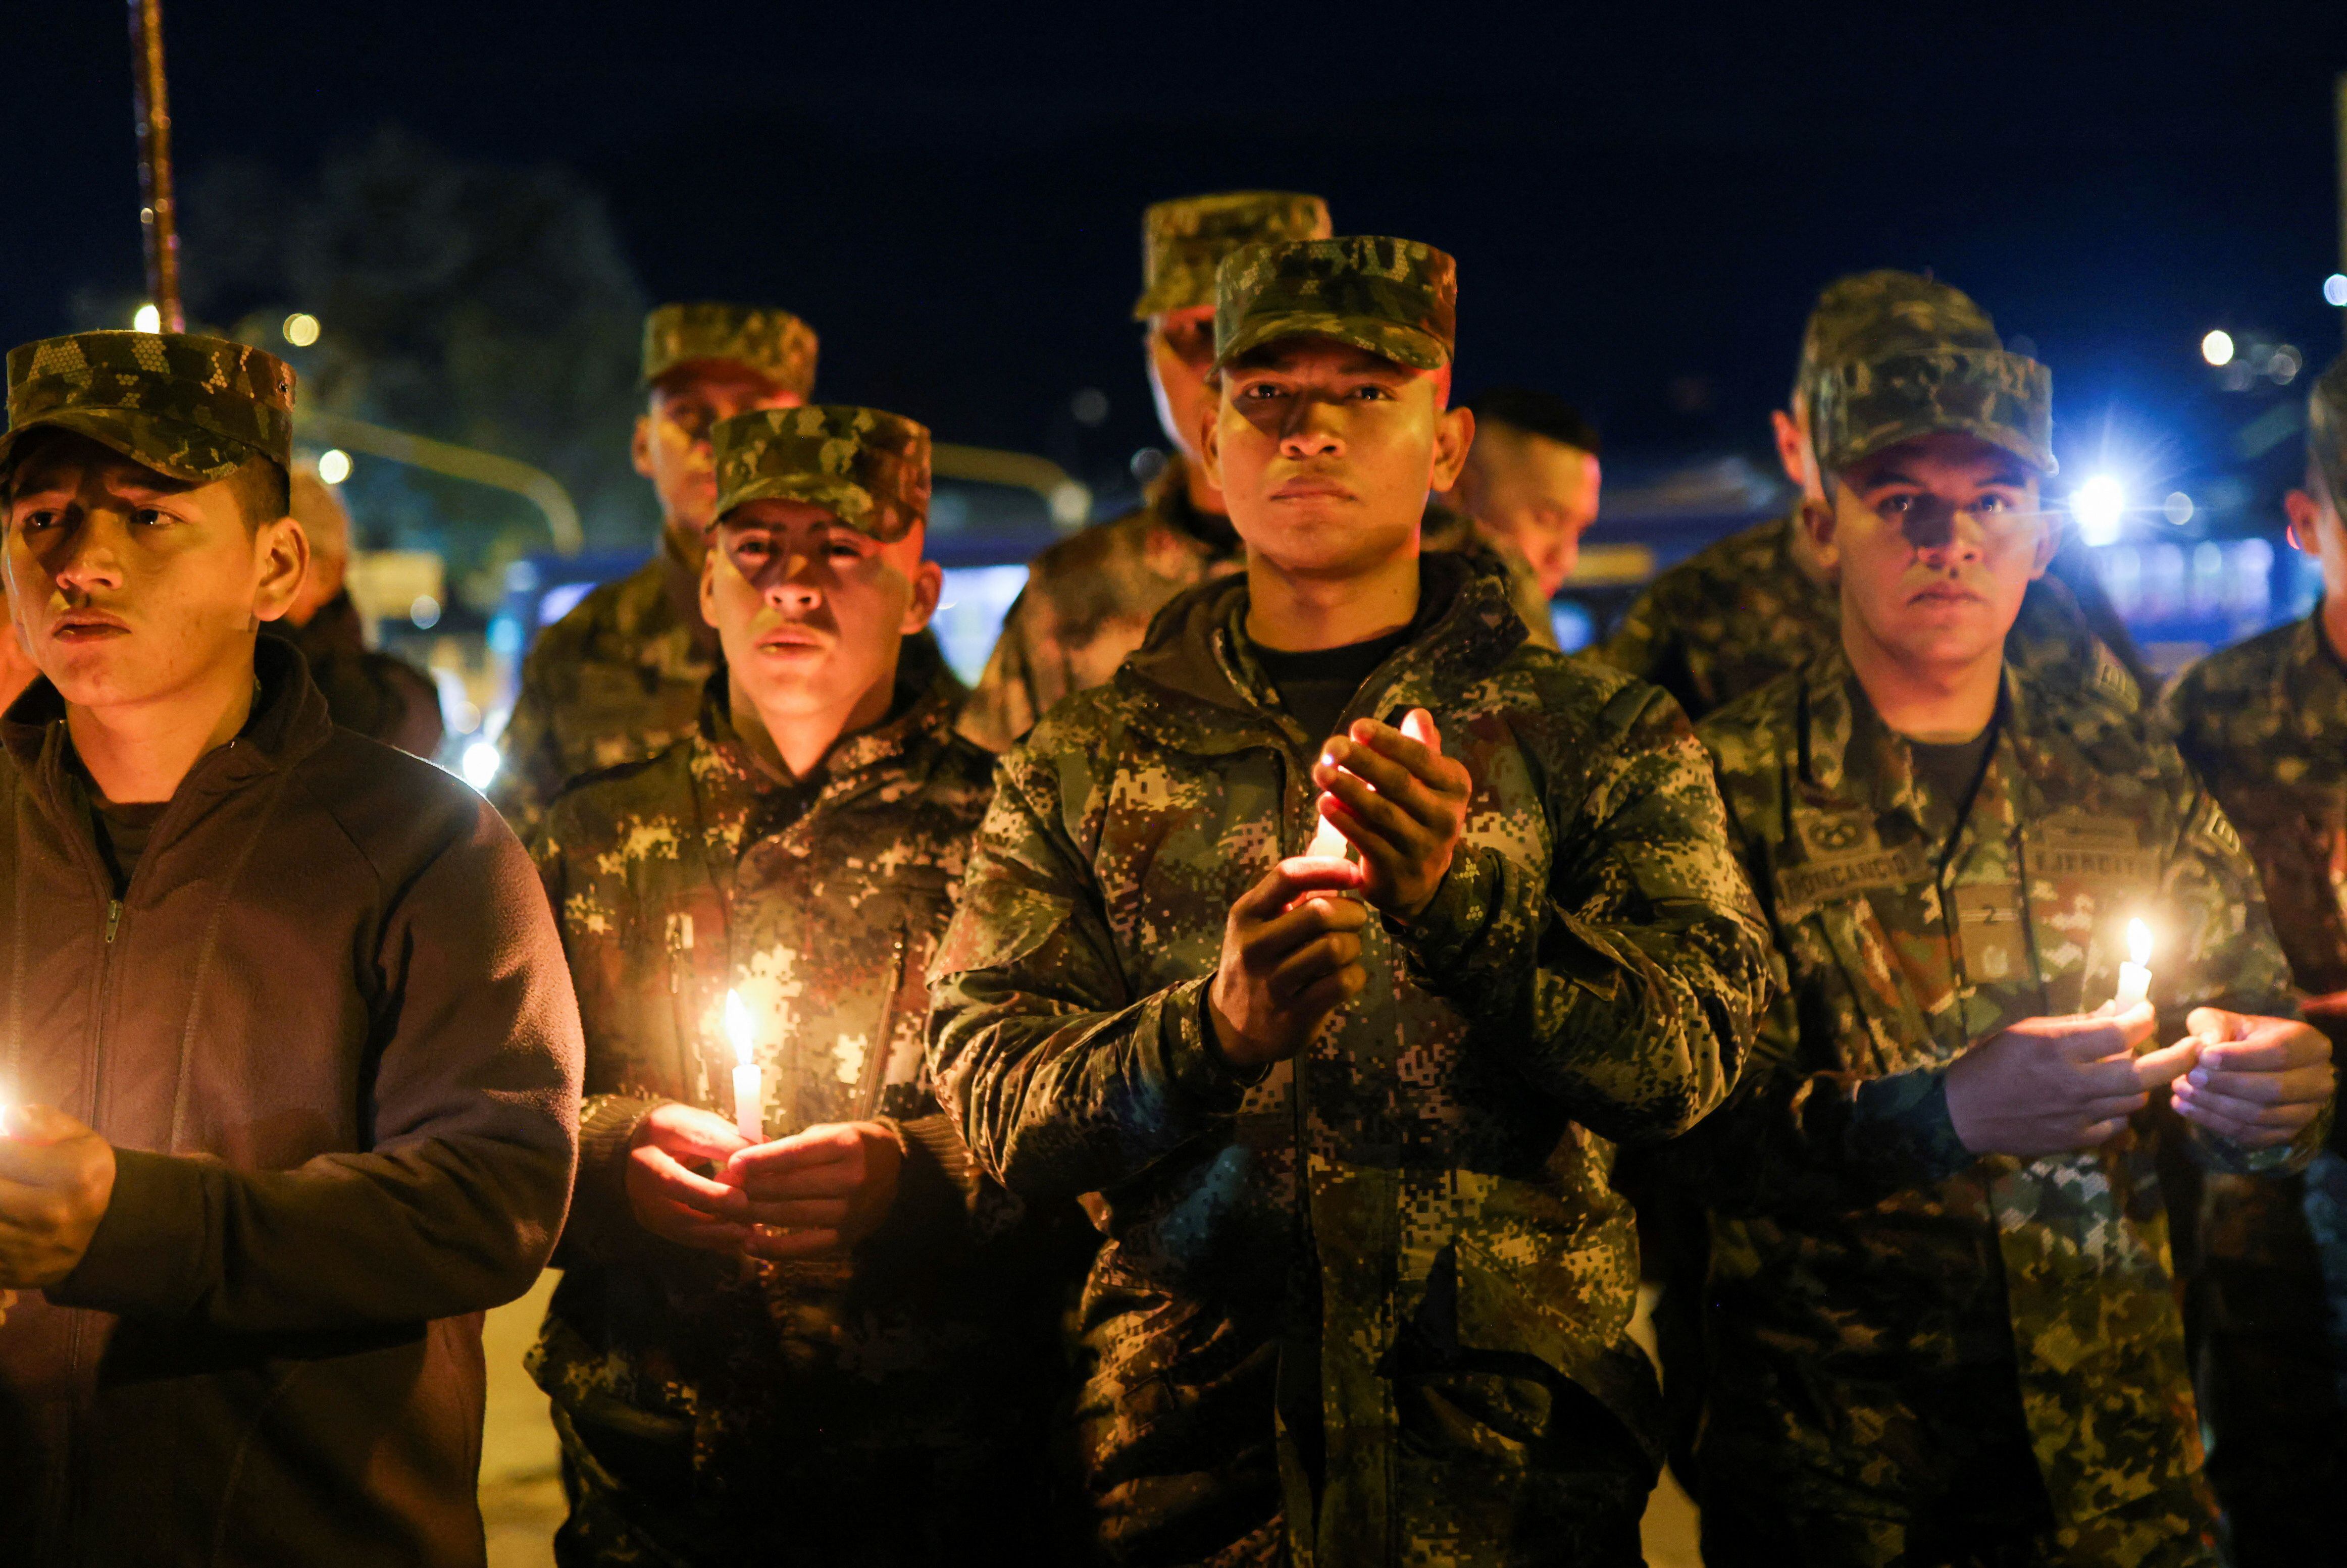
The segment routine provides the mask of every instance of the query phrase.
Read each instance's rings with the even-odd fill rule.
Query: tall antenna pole
[[[179,270],[179,235],[171,158],[170,120],[163,49],[160,0],[128,0],[134,72],[134,109],[137,122],[147,279],[149,295],[158,311],[161,331],[185,331]]]

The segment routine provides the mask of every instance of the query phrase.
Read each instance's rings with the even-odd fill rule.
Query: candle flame
[[[745,1066],[753,1063],[753,1040],[752,1024],[748,1010],[736,990],[729,990],[726,999],[724,1020],[725,1029],[739,1063]]]
[[[2130,961],[2138,966],[2147,966],[2152,949],[2151,931],[2146,922],[2139,918],[2129,920],[2127,930],[2127,939]]]

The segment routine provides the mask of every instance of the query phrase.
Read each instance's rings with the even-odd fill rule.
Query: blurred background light
[[[352,471],[352,460],[346,453],[338,448],[330,448],[321,453],[317,460],[318,477],[328,486],[337,486],[346,481]]]
[[[138,306],[133,314],[133,330],[142,333],[156,333],[160,332],[160,316],[159,307],[150,302]]]
[[[306,347],[315,343],[320,334],[320,323],[316,317],[306,313],[297,312],[286,316],[282,324],[282,333],[287,343],[297,347]]]
[[[2115,543],[2119,537],[2126,506],[2126,493],[2117,480],[2106,475],[2096,475],[2086,479],[2071,497],[2071,509],[2078,523],[2082,542],[2092,547]]]
[[[2235,349],[2231,335],[2221,330],[2215,330],[2207,333],[2201,341],[2200,348],[2203,358],[2211,366],[2224,366],[2233,359]]]
[[[2189,496],[2180,490],[2170,494],[2163,504],[2163,515],[2171,525],[2181,527],[2190,522],[2195,511],[2195,506]]]
[[[487,741],[476,741],[466,747],[461,756],[462,776],[477,790],[486,790],[500,768],[501,755],[497,746]]]
[[[2322,296],[2327,303],[2335,307],[2347,307],[2347,274],[2334,273],[2326,278],[2322,285]]]

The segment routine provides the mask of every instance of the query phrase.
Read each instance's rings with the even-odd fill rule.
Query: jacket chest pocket
[[[1952,891],[1952,902],[1965,978],[1972,985],[2007,986],[2032,979],[2034,968],[2021,886],[2013,881],[1959,885]]]

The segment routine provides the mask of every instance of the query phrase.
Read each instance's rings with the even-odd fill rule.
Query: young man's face
[[[714,516],[716,487],[709,431],[718,420],[744,412],[801,405],[805,400],[746,366],[728,362],[702,360],[675,367],[653,384],[646,414],[638,419],[631,449],[635,471],[652,481],[671,535],[688,559],[697,562],[707,547],[707,535]]]
[[[1943,433],[1900,444],[1832,477],[1830,507],[1811,508],[1805,518],[1819,553],[1838,571],[1846,638],[1863,637],[1892,658],[1919,671],[1960,667],[1999,652],[2030,582],[2044,572],[2059,538],[2053,518],[2040,512],[2037,474],[2004,450],[1969,436]]]
[[[1234,525],[1251,550],[1282,571],[1301,577],[1346,578],[1369,571],[1404,553],[1414,554],[1428,493],[1455,485],[1473,438],[1474,422],[1469,411],[1443,409],[1447,374],[1411,369],[1347,344],[1309,337],[1280,341],[1227,368],[1203,456],[1209,477],[1223,493]]]
[[[1153,393],[1163,431],[1183,455],[1194,461],[1197,458],[1204,423],[1212,416],[1215,395],[1209,379],[1214,355],[1214,306],[1204,305],[1160,313],[1150,320],[1147,340],[1147,362]]]
[[[92,442],[70,437],[45,443],[18,466],[9,482],[5,564],[13,619],[33,660],[71,704],[90,709],[146,704],[201,689],[208,681],[250,676],[257,624],[284,615],[304,576],[308,551],[300,527],[288,518],[249,523],[231,480],[190,487],[144,468]]]
[[[805,502],[765,498],[735,508],[717,528],[703,571],[701,599],[703,616],[718,632],[731,674],[764,713],[808,716],[853,712],[864,698],[892,687],[901,640],[924,629],[938,602],[942,569],[922,559],[923,530],[917,528],[895,543],[882,544],[840,522],[832,512]]]
[[[1598,457],[1586,450],[1493,421],[1479,428],[1457,496],[1481,527],[1512,542],[1532,565],[1545,595],[1553,598],[1569,577],[1578,558],[1581,537],[1598,514],[1601,477]]]

